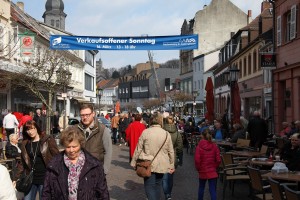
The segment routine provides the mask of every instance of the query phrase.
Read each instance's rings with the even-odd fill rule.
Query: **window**
[[[132,87],[132,92],[135,93],[140,92],[140,87]]]
[[[56,20],[56,27],[59,28],[60,28],[59,24],[59,20]]]
[[[254,51],[253,56],[253,69],[255,73],[258,69],[257,68],[257,55],[256,51]]]
[[[51,19],[51,26],[54,26],[54,21],[55,23],[54,19]]]
[[[92,53],[88,52],[90,51],[85,51],[85,62],[92,66],[93,66],[93,57]]]
[[[198,89],[201,89],[200,84],[200,80],[198,80]]]
[[[148,92],[148,87],[146,86],[141,86],[140,88],[140,92]]]
[[[286,19],[286,40],[287,42],[295,38],[296,36],[296,5],[293,5],[290,12],[288,14],[287,12]]]
[[[94,77],[91,76],[87,74],[85,74],[85,89],[89,91],[94,91]]]
[[[281,44],[281,16],[278,16],[277,19],[277,46],[280,46]]]
[[[289,40],[291,40],[295,38],[296,36],[296,5],[293,5],[291,8],[289,23]]]

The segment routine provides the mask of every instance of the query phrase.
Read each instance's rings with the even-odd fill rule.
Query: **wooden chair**
[[[285,191],[286,199],[287,200],[300,200],[300,191],[296,191],[289,188],[288,185],[284,184],[283,185]]]
[[[282,187],[278,181],[276,181],[273,179],[269,177],[268,176],[268,181],[269,181],[273,196],[273,199],[276,200],[285,200],[284,193],[283,195],[284,191]]]
[[[221,158],[222,158],[223,176],[223,200],[225,199],[225,194],[226,188],[228,183],[231,183],[232,196],[234,192],[234,187],[235,181],[242,180],[249,180],[249,176],[247,174],[247,168],[244,166],[238,166],[238,164],[226,164],[232,160],[232,157],[228,156],[228,154],[223,154]]]
[[[264,154],[265,156],[268,150],[268,146],[264,145],[263,144],[260,150],[260,153]]]
[[[249,140],[238,138],[236,145],[237,148],[249,147],[250,143],[250,140]]]
[[[248,169],[249,177],[250,177],[251,187],[254,192],[250,193],[254,196],[251,196],[260,199],[267,200],[272,199],[273,199],[272,194],[273,193],[268,193],[267,194],[266,189],[270,188],[270,185],[266,185],[266,186],[263,185],[263,181],[261,175],[261,173],[259,169],[253,168],[249,166],[248,165]]]

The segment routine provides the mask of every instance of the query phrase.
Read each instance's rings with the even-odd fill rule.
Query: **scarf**
[[[85,162],[85,156],[83,152],[81,151],[79,155],[79,157],[76,163],[77,164],[73,164],[69,158],[64,154],[64,162],[66,166],[69,170],[68,179],[68,188],[69,194],[68,199],[71,200],[77,200],[77,193],[79,181],[80,174],[82,169]]]

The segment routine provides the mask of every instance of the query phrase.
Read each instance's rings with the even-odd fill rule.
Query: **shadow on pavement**
[[[114,160],[112,160],[111,164],[125,169],[132,169],[132,168],[129,163],[129,162],[120,161]]]

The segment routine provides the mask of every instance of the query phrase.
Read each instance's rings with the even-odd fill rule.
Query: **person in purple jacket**
[[[67,127],[67,128],[61,133],[60,144],[64,146],[65,150],[53,158],[48,165],[47,168],[42,195],[43,200],[53,199],[60,200],[110,200],[107,185],[106,178],[104,173],[103,164],[84,149],[85,137],[76,126]]]
[[[202,138],[198,144],[196,149],[194,158],[196,170],[198,171],[199,177],[198,200],[203,200],[205,185],[208,180],[209,186],[209,190],[211,198],[211,200],[215,200],[217,199],[216,190],[217,176],[218,178],[217,169],[218,167],[221,162],[220,152],[216,144],[212,142],[212,137],[210,132],[207,128],[201,135]]]

